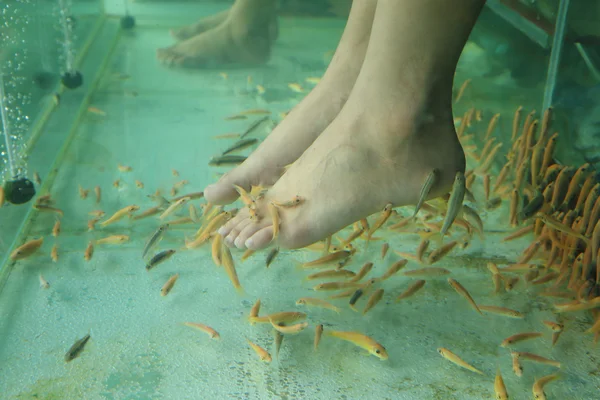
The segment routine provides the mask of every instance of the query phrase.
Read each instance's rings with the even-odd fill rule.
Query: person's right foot
[[[204,32],[216,27],[226,20],[226,19],[229,14],[229,9],[221,12],[214,15],[203,18],[196,22],[192,24],[184,26],[178,29],[172,29],[170,32],[173,37],[179,40],[185,40]]]

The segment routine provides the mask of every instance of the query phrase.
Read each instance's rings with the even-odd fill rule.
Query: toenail
[[[245,245],[248,249],[252,249],[253,245],[254,245],[253,240],[254,239],[250,238],[246,240]]]
[[[226,226],[221,226],[223,227],[219,228],[218,233],[219,235],[224,236],[226,235],[227,231],[225,227]]]
[[[243,248],[243,244],[244,244],[242,240],[241,241],[241,237],[238,237],[235,241],[235,243],[234,241],[236,247],[239,248]]]
[[[225,239],[226,244],[228,245],[232,245],[234,242],[233,237],[232,239],[231,235],[228,235]]]

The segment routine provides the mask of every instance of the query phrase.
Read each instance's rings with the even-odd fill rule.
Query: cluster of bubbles
[[[22,107],[30,103],[31,99],[29,92],[24,90],[27,79],[24,66],[27,56],[27,50],[23,33],[30,22],[30,17],[28,11],[31,0],[14,0],[9,2],[3,1],[0,5],[0,83],[2,87],[0,91],[0,113],[2,117],[0,141],[0,161],[1,181],[27,175],[26,161],[22,155],[23,140],[29,126],[29,118],[23,111]],[[9,163],[9,150],[11,157],[12,163]]]
[[[57,7],[59,28],[63,34],[62,38],[58,39],[58,43],[63,49],[61,57],[61,64],[65,66],[65,73],[74,73],[74,61],[75,57],[74,42],[76,41],[75,30],[75,20],[72,14],[72,0],[59,0]]]

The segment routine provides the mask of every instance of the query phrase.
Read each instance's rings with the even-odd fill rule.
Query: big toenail
[[[250,238],[246,240],[245,245],[248,249],[252,249],[254,243],[253,242],[252,238]]]

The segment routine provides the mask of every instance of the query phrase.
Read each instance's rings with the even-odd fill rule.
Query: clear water
[[[166,68],[155,61],[155,49],[172,43],[167,29],[185,22],[181,15],[209,15],[226,4],[184,4],[175,13],[170,4],[140,3],[131,8],[139,24],[133,33],[118,33],[118,19],[108,17],[81,68],[86,74],[86,86],[77,92],[65,93],[30,155],[30,172],[39,171],[43,181],[40,193],[50,193],[65,214],[59,238],[50,236],[55,216],[32,212],[28,206],[1,208],[0,260],[5,258],[14,242],[44,236],[43,248],[29,259],[2,265],[0,305],[0,397],[10,399],[195,399],[206,398],[229,399],[476,399],[493,398],[494,373],[500,368],[512,399],[530,398],[534,379],[555,372],[555,368],[524,361],[525,374],[521,379],[512,374],[510,353],[498,344],[512,333],[542,331],[545,338],[523,343],[518,349],[562,361],[561,380],[547,385],[546,394],[553,399],[595,399],[600,386],[597,353],[592,336],[583,334],[593,319],[586,313],[563,314],[566,329],[554,348],[542,320],[556,320],[551,299],[537,295],[540,289],[520,281],[513,291],[495,296],[487,262],[514,263],[533,238],[501,242],[513,229],[508,226],[508,200],[498,210],[488,211],[479,203],[486,231],[484,240],[474,237],[466,250],[457,249],[436,265],[452,270],[452,277],[462,283],[478,303],[514,308],[526,314],[524,321],[476,313],[448,285],[445,277],[429,279],[422,292],[398,304],[392,300],[414,280],[397,274],[382,285],[386,293],[381,303],[364,316],[351,310],[344,299],[333,302],[343,309],[339,315],[328,310],[308,309],[309,329],[284,339],[278,361],[262,364],[246,343],[247,338],[274,353],[272,329],[266,325],[249,325],[247,315],[258,297],[263,303],[261,314],[299,309],[294,302],[302,296],[322,297],[295,265],[320,256],[308,250],[282,251],[268,270],[265,266],[266,251],[240,262],[241,252],[233,252],[245,294],[236,293],[223,270],[214,266],[208,246],[195,251],[178,251],[173,258],[147,273],[140,251],[160,222],[155,218],[123,222],[87,233],[88,211],[99,209],[111,213],[133,203],[144,209],[154,205],[146,196],[159,189],[166,194],[177,180],[190,180],[181,193],[199,191],[229,168],[208,167],[208,160],[229,146],[235,139],[214,139],[216,135],[242,131],[260,116],[227,122],[226,117],[248,109],[268,108],[275,123],[305,95],[292,92],[287,85],[296,81],[309,90],[305,77],[321,76],[343,30],[344,19],[282,18],[280,37],[268,66],[247,69],[183,70]],[[457,118],[473,105],[483,111],[483,121],[473,125],[472,132],[483,132],[492,114],[503,113],[498,126],[499,140],[510,135],[512,114],[519,104],[538,109],[543,86],[521,87],[505,74],[487,75],[481,72],[493,63],[474,42],[486,38],[486,26],[479,24],[457,70],[457,87],[467,78],[474,79],[455,111]],[[376,263],[371,276],[380,276],[398,257],[393,250],[414,253],[420,238],[382,230],[379,234],[391,247],[385,260],[380,259],[381,240],[372,242],[367,250],[362,240],[348,268],[357,271],[367,260]],[[386,347],[391,358],[383,362],[348,343],[324,336],[318,351],[312,351],[314,327],[321,322],[329,329],[358,331],[370,335]],[[131,235],[128,244],[97,246],[92,261],[85,262],[82,255],[89,241],[113,234]],[[197,224],[173,226],[159,248],[181,248],[184,237],[194,234]],[[435,349],[446,347],[485,373],[482,377],[446,362]],[[92,336],[81,356],[68,364],[63,360],[71,344],[89,332]],[[221,333],[220,342],[180,324],[187,321],[206,323]],[[175,272],[181,275],[169,296],[160,297],[161,286]],[[59,245],[60,262],[53,263],[49,255],[53,244]],[[97,185],[102,188],[102,201],[96,205],[92,189]],[[85,201],[78,196],[79,185],[92,191]],[[50,289],[39,288],[38,274],[48,279]],[[262,140],[271,130],[264,126],[253,135]],[[483,195],[479,180],[473,192],[480,201]],[[117,164],[132,166],[132,172],[119,172]],[[87,112],[88,105],[103,111],[106,115]],[[266,87],[263,95],[256,93],[256,84]],[[398,210],[408,216],[412,208]],[[405,269],[418,268],[411,261]]]

